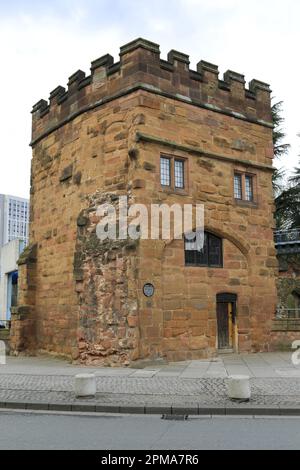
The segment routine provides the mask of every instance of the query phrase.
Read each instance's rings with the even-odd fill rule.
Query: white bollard
[[[228,397],[234,400],[238,400],[249,401],[251,397],[250,380],[249,376],[240,375],[236,375],[234,376],[230,376],[228,379]]]
[[[96,394],[96,378],[94,374],[79,374],[75,376],[75,393],[76,397],[94,397]]]

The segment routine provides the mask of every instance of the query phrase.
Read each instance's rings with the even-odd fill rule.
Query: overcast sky
[[[113,54],[117,62],[120,46],[140,36],[160,44],[163,59],[169,50],[176,49],[190,55],[192,68],[196,68],[196,63],[202,59],[218,64],[222,75],[228,69],[245,74],[247,82],[254,78],[270,83],[276,100],[284,100],[285,129],[288,135],[287,141],[293,145],[289,155],[281,163],[291,170],[297,164],[300,151],[300,138],[296,137],[300,130],[299,110],[300,92],[299,82],[300,72],[299,47],[300,39],[300,2],[294,0],[198,0],[0,0],[0,46],[1,54],[0,99],[1,106],[0,117],[1,132],[0,163],[0,192],[25,197],[29,197],[30,164],[31,154],[30,143],[32,105],[42,98],[48,99],[50,91],[58,85],[66,86],[68,77],[78,69],[84,70],[88,76],[91,61],[107,53]]]

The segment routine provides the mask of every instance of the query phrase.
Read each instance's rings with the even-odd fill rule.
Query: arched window
[[[223,268],[223,258],[222,239],[208,232],[204,232],[204,242],[202,250],[197,249],[197,245],[195,240],[190,241],[185,237],[185,262],[186,266],[210,267],[215,268]]]

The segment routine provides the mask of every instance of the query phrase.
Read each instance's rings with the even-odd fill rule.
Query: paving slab
[[[138,370],[131,374],[130,377],[135,378],[150,378],[157,374],[157,371],[143,370]]]
[[[156,373],[156,377],[178,377],[178,375],[181,377],[183,377],[184,372],[179,374],[176,370],[176,372],[164,371],[165,370],[161,371],[160,371]]]
[[[187,371],[180,375],[181,378],[186,379],[201,378],[205,377],[206,373],[206,371]],[[219,378],[219,375],[218,376]]]
[[[147,365],[143,368],[106,368],[76,365],[58,360],[39,358],[8,358],[8,366],[0,366],[0,408],[37,409],[48,409],[64,411],[89,411],[93,410],[106,412],[151,413],[160,413],[164,410],[175,410],[177,414],[190,414],[197,409],[200,415],[206,415],[232,413],[253,413],[257,415],[274,412],[283,414],[298,415],[300,408],[300,366],[293,366],[290,353],[275,354],[237,355],[224,356],[212,361],[187,361],[182,363]],[[241,374],[250,376],[252,395],[250,405],[233,404],[226,396],[226,380],[229,374]],[[77,400],[74,393],[74,375],[82,371],[96,373],[97,393],[95,399]]]
[[[279,375],[277,376],[290,378],[293,377],[300,377],[300,370],[294,369],[278,369],[274,371]]]
[[[227,365],[225,368],[228,375],[242,375],[253,376],[253,374],[250,370],[250,369],[244,366],[231,365]]]
[[[251,368],[250,370],[252,374],[253,377],[260,378],[278,378],[280,377],[278,373],[272,370],[266,370],[262,368]]]

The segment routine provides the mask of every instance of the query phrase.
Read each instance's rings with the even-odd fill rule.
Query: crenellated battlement
[[[120,47],[120,61],[115,63],[113,57],[107,54],[92,62],[90,75],[86,76],[85,72],[79,70],[69,77],[67,88],[59,86],[50,93],[49,101],[41,100],[33,106],[32,145],[51,132],[82,113],[120,97],[139,90],[157,94],[241,119],[272,127],[270,95],[271,91],[269,85],[257,80],[252,80],[247,90],[244,75],[228,70],[220,80],[218,66],[202,60],[197,65],[197,70],[191,70],[189,56],[175,50],[170,51],[166,60],[160,59],[160,45],[141,38]]]

